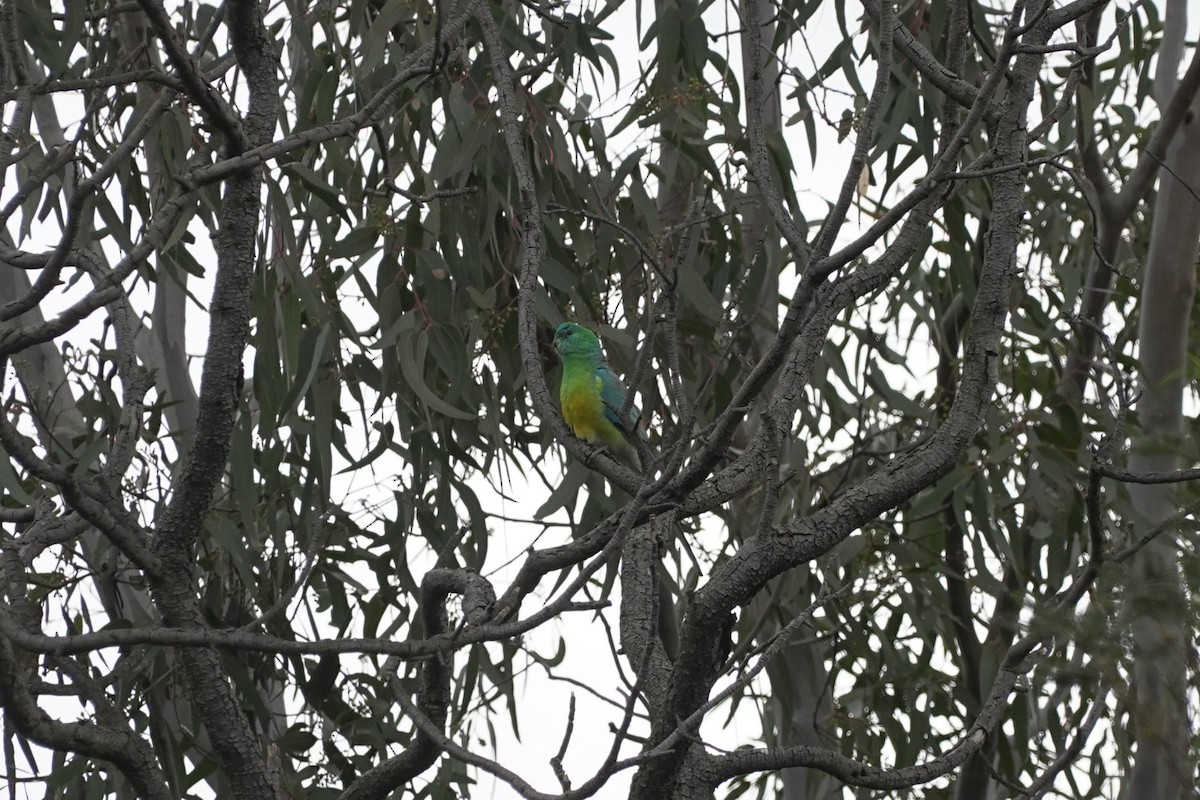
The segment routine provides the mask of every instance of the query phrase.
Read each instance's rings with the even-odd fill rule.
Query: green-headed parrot
[[[555,331],[553,343],[563,363],[560,397],[563,417],[576,436],[590,443],[603,446],[620,461],[640,473],[641,465],[635,443],[639,413],[636,408],[631,409],[627,427],[619,417],[628,393],[604,359],[600,340],[594,332],[573,322],[563,322]]]

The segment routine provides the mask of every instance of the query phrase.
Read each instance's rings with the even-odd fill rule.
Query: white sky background
[[[506,708],[498,707],[492,718],[498,741],[478,750],[513,769],[541,791],[556,791],[559,785],[548,763],[561,744],[570,696],[576,698],[575,731],[563,764],[576,786],[591,776],[607,752],[612,739],[608,726],[620,722],[621,712],[575,685],[544,679],[545,671],[536,665],[518,679],[522,726],[520,742],[510,734]],[[555,671],[603,692],[623,686],[601,625],[588,613],[577,612],[528,634],[525,638],[536,652],[553,653],[560,638],[567,638],[566,659]],[[787,135],[796,169],[797,194],[809,219],[821,219],[839,187],[854,144],[853,135],[838,144],[836,131],[817,121],[819,158],[814,166],[802,127],[790,128]],[[599,97],[594,114],[620,113],[634,98],[640,71],[631,65],[647,65],[654,54],[638,51],[634,3],[626,2],[609,26],[617,37],[610,43],[622,67],[622,85],[600,93],[585,79],[579,89]],[[535,538],[542,534],[542,527],[496,520],[485,573],[502,593]],[[368,469],[337,477],[334,498],[346,497],[348,511],[360,499],[390,517],[390,490],[395,480],[383,459]],[[807,72],[822,62],[841,37],[832,4],[826,3],[816,12],[806,27],[808,53],[794,40],[787,60]],[[751,704],[744,704],[728,724],[722,708],[710,714],[702,733],[705,740],[722,749],[760,743],[759,717]],[[484,506],[510,518],[530,518],[549,493],[538,483],[505,485],[504,491],[521,502],[508,502],[480,479],[472,484]],[[202,355],[207,337],[206,317],[200,308],[191,307],[185,333],[189,354]],[[472,797],[506,799],[520,797],[506,785],[482,773]],[[735,4],[715,4],[707,13],[712,29],[739,29]],[[835,120],[854,102],[847,86],[845,94],[825,92],[826,116]],[[618,774],[598,797],[624,797],[632,770]],[[192,278],[188,288],[202,304],[208,301],[213,270],[202,281]],[[729,65],[740,67],[739,37],[731,34],[722,39]],[[200,263],[215,264],[206,232],[200,230],[195,255]],[[847,242],[860,232],[859,223],[873,220],[852,210],[841,238]],[[419,576],[434,560],[430,553],[411,552],[410,571]],[[540,592],[525,601],[526,614],[547,597],[550,581],[544,580]],[[910,353],[912,364],[933,365],[932,350]],[[607,616],[615,635],[618,597],[615,592]],[[863,85],[870,86],[875,65],[869,61],[862,70]],[[557,528],[539,539],[541,547],[566,534]],[[845,15],[852,21],[863,16],[858,3],[850,3]],[[143,285],[133,300],[146,308],[148,295]],[[97,313],[87,323],[97,335],[102,316]],[[643,3],[643,32],[654,4]],[[38,797],[33,786],[21,786],[26,798]],[[253,352],[246,352],[247,377],[253,368]],[[199,358],[192,365],[194,380],[199,385]],[[24,757],[17,751],[17,771],[25,770]],[[80,116],[63,109],[64,123]],[[456,656],[456,668],[465,663],[465,652]],[[785,276],[783,293],[790,293],[788,282],[795,277]],[[614,151],[623,151],[619,138],[611,143]],[[895,370],[896,386],[907,376]],[[785,92],[784,119],[791,114]],[[645,135],[635,127],[625,137]],[[924,377],[922,369],[912,368],[918,380]],[[353,656],[344,656],[344,668],[352,664]],[[627,745],[622,755],[631,755],[635,748]],[[476,742],[487,729],[475,729]],[[635,723],[634,735],[647,731]],[[903,341],[891,343],[903,352]],[[350,300],[344,310],[353,314]],[[57,237],[57,230],[42,231]],[[52,247],[53,238],[41,244]],[[405,468],[397,461],[396,472]]]

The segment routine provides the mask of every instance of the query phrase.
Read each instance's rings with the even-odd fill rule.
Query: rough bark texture
[[[1027,112],[1042,59],[1038,53],[1023,53],[1014,59],[1007,93],[993,130],[997,166],[1005,168],[992,178],[994,222],[986,241],[979,286],[965,348],[960,389],[946,420],[924,445],[900,457],[811,515],[778,529],[774,535],[757,535],[711,576],[709,583],[697,592],[681,626],[681,655],[671,676],[667,713],[654,722],[651,745],[664,741],[677,725],[705,702],[725,656],[720,634],[729,625],[730,615],[753,596],[771,578],[796,565],[818,558],[863,524],[945,475],[970,441],[981,422],[994,390],[1011,286],[1021,273],[1016,266],[1016,252],[1025,211],[1024,185],[1027,169]],[[631,797],[646,800],[668,797],[676,790],[688,748],[684,742],[669,749],[668,754],[643,766],[635,777]],[[1055,19],[1043,14],[1027,33],[1027,43],[1043,44],[1054,29]]]
[[[449,632],[449,615],[446,608],[446,599],[452,593],[462,595],[465,621],[473,625],[482,624],[490,615],[496,599],[489,582],[468,570],[433,569],[424,577],[421,594],[421,613],[425,637],[430,638]],[[352,781],[340,796],[340,800],[382,800],[409,783],[435,763],[442,751],[441,743],[432,732],[419,728],[414,735],[414,740],[405,750]],[[453,654],[436,654],[421,665],[421,684],[416,711],[424,716],[430,727],[440,734],[445,728],[452,698],[451,685]],[[384,670],[393,674],[399,664],[398,660],[390,659]],[[403,694],[404,690],[397,679],[392,681],[398,693]]]
[[[242,359],[249,333],[251,289],[260,216],[261,164],[246,168],[226,181],[216,242],[218,263],[210,311],[210,328],[201,380],[196,427],[174,485],[174,495],[155,532],[152,551],[162,559],[165,573],[153,584],[153,598],[166,624],[186,628],[204,628],[194,569],[196,542],[210,509],[213,494],[226,469],[230,439],[237,414],[242,376]],[[215,650],[197,649],[183,659],[189,693],[214,746],[216,759],[230,782],[234,796],[249,799],[276,797],[279,787],[264,758],[265,746],[249,727],[239,700]],[[247,78],[251,98],[245,120],[238,120],[238,143],[244,135],[250,146],[264,145],[273,138],[279,105],[277,90],[278,53],[263,23],[264,6],[253,0],[230,3],[230,29],[237,58]]]
[[[876,64],[875,86],[866,98],[854,98],[845,126],[855,147],[839,186],[832,187],[824,223],[818,231],[798,211],[785,147],[774,48],[800,32],[790,10],[766,0],[740,0],[741,24],[721,35],[743,37],[744,131],[731,102],[709,117],[716,95],[705,84],[715,51],[704,25],[693,25],[713,9],[695,0],[657,0],[659,61],[645,73],[648,104],[628,120],[655,132],[655,149],[608,189],[638,191],[645,180],[662,194],[638,196],[632,226],[623,206],[591,206],[588,192],[603,187],[600,150],[579,187],[559,182],[583,164],[560,159],[566,152],[543,149],[559,140],[557,97],[547,102],[540,88],[561,50],[521,43],[544,21],[549,35],[583,33],[586,23],[557,4],[524,3],[520,7],[469,0],[395,32],[384,74],[331,63],[306,35],[312,28],[336,44],[346,8],[273,5],[303,52],[288,64],[360,70],[277,88],[279,66],[272,35],[263,24],[264,1],[230,0],[212,13],[208,34],[174,20],[159,0],[139,0],[114,13],[163,54],[135,75],[104,79],[129,87],[143,81],[127,136],[117,133],[113,152],[74,157],[64,136],[39,140],[63,151],[41,159],[21,151],[40,92],[61,79],[18,74],[15,3],[0,0],[0,94],[13,122],[0,126],[0,181],[17,157],[70,184],[70,169],[88,175],[60,207],[62,239],[51,253],[22,251],[0,240],[0,396],[11,365],[22,380],[28,406],[19,400],[0,414],[0,448],[29,478],[16,494],[39,484],[35,500],[0,504],[0,702],[15,731],[40,744],[106,761],[145,797],[167,798],[183,780],[172,772],[184,747],[199,770],[209,770],[209,792],[237,798],[285,798],[292,771],[312,786],[341,783],[344,798],[384,800],[447,758],[443,776],[484,769],[530,800],[602,796],[613,777],[627,775],[639,800],[706,800],[781,775],[785,800],[820,800],[849,787],[892,792],[940,780],[933,790],[962,800],[987,800],[1005,780],[1028,782],[1026,794],[1035,797],[1080,757],[1080,747],[1097,719],[1110,713],[1106,688],[1090,694],[1083,684],[1060,706],[1073,715],[1077,697],[1095,701],[1052,763],[996,763],[997,740],[1040,723],[1013,706],[1016,686],[1041,658],[1057,671],[1078,640],[1033,622],[1017,637],[1030,606],[1069,615],[1099,575],[1105,557],[1104,523],[1114,512],[1100,502],[1101,477],[1118,478],[1103,454],[1091,467],[1086,501],[1089,550],[1082,568],[1072,554],[1053,573],[1074,578],[1067,592],[1041,596],[1054,581],[1015,575],[1036,558],[1017,547],[1002,586],[986,586],[974,549],[987,533],[948,504],[930,513],[917,507],[994,453],[979,444],[1010,432],[1002,421],[1017,377],[1057,363],[1037,348],[1053,339],[1067,312],[1034,329],[1040,338],[1020,341],[1038,311],[1021,302],[1024,258],[1042,220],[1027,226],[1024,213],[1041,197],[1030,172],[1067,172],[1069,155],[1041,156],[1046,135],[1069,108],[1099,30],[1105,29],[1103,0],[1016,3],[1011,18],[971,26],[967,0],[911,8],[866,0],[866,53]],[[507,657],[532,643],[518,638],[569,613],[610,613],[592,594],[604,570],[621,563],[620,656],[637,677],[625,687],[624,720],[612,728],[609,758],[582,784],[562,766],[570,732],[552,766],[563,790],[541,791],[476,745],[475,729],[446,733],[450,718],[518,674],[489,656],[502,649]],[[1110,169],[1084,144],[1078,150],[1096,184],[1100,262],[1122,241],[1127,218],[1153,171],[1146,166],[1181,123],[1187,137],[1170,155],[1142,306],[1143,375],[1147,390],[1139,409],[1145,431],[1132,466],[1140,470],[1175,466],[1200,204],[1180,191],[1200,182],[1194,117],[1184,117],[1179,100],[1200,74],[1162,80],[1163,122],[1147,143],[1145,159],[1120,193],[1105,183]],[[948,618],[927,619],[925,605],[888,620],[913,619],[936,653],[959,656],[959,685],[935,687],[930,719],[962,720],[940,747],[941,730],[907,737],[912,747],[884,769],[887,749],[871,748],[871,732],[830,713],[834,695],[827,669],[865,654],[869,662],[878,639],[840,651],[835,663],[825,638],[795,635],[846,597],[889,600],[857,576],[917,585]],[[653,384],[658,401],[641,405],[664,423],[656,467],[644,476],[569,437],[551,399],[538,349],[546,321],[563,310],[646,321],[633,387]],[[489,575],[486,520],[500,516],[473,507],[463,486],[477,465],[458,470],[487,445],[457,444],[495,416],[460,414],[442,426],[456,407],[496,411],[512,418],[494,429],[503,457],[535,454],[557,446],[634,495],[619,512],[596,500],[568,507],[571,532],[553,544],[533,543],[513,583],[496,604],[491,583],[476,570],[445,568],[462,560]],[[1140,552],[1129,601],[1137,668],[1130,703],[1139,759],[1128,783],[1129,796],[1176,799],[1188,788],[1185,600],[1168,535]],[[472,326],[486,296],[433,313],[428,288],[464,295],[465,265],[380,278],[379,287],[355,272],[398,241],[390,202],[403,197],[411,209],[401,249],[411,256],[454,255],[446,230],[473,246],[478,208],[455,215],[440,200],[477,193],[488,207],[488,244],[468,266],[496,267],[491,285],[518,309],[519,362],[468,332],[426,355],[431,372],[376,373],[377,336],[417,320],[416,335],[396,341],[423,347],[460,315]],[[365,383],[395,406],[375,430],[409,462],[415,488],[405,485],[383,537],[354,524],[321,484],[337,441],[302,438],[310,421],[342,425],[337,391],[353,392]],[[877,334],[875,304],[888,304],[887,321],[929,308],[938,316],[914,324],[943,340],[936,384],[942,393],[933,410],[832,373],[848,366],[833,346],[849,341],[855,360],[891,356],[889,340]],[[192,392],[182,341],[169,328],[183,317],[184,289],[162,272],[199,201],[216,212],[216,290],[201,300],[211,323],[199,394]],[[84,553],[108,608],[134,627],[99,625],[59,635],[47,625],[32,561],[56,546],[69,559]],[[66,391],[68,377],[85,387],[87,374],[56,350],[55,341],[104,305],[115,334],[102,339],[102,371],[94,374],[120,387],[119,413],[101,417]],[[363,296],[400,291],[399,318],[364,331],[351,319],[330,351],[346,357],[352,333],[364,347],[353,358],[308,358],[306,334],[342,312],[338,281],[355,279]],[[115,163],[132,163],[130,198],[144,225],[111,268],[83,242],[100,232],[90,208],[118,175]],[[915,119],[922,138],[909,163],[926,169],[913,186],[889,185],[866,231],[844,236],[867,164],[894,178],[890,145]],[[561,267],[614,249],[611,241],[552,226],[559,190],[582,188],[568,212],[618,231],[642,258],[578,276],[589,297],[561,288]],[[713,724],[730,701],[759,703],[778,734],[767,746],[719,751],[702,740],[702,723]],[[855,551],[849,539],[893,524],[902,536],[915,516],[933,527],[912,570],[900,563],[901,543],[871,541],[869,555],[824,571],[826,559]],[[100,650],[118,648],[131,656],[166,647],[173,680],[186,686],[180,715],[155,692],[172,684],[142,666],[97,677]],[[941,243],[929,229],[957,231],[968,202],[967,220],[990,219],[962,270],[942,275],[922,261]],[[454,189],[438,190],[440,168],[438,141],[459,161],[469,154],[466,141],[454,146],[453,134],[504,135],[480,148],[480,171],[446,172]],[[295,598],[317,601],[317,629],[330,619],[349,633],[362,612],[362,637],[310,637],[284,616]],[[154,319],[153,337],[135,342],[137,320],[128,308],[135,272],[154,265],[158,295],[141,313]],[[312,535],[295,574],[292,548],[310,528],[291,519],[296,507],[336,521],[351,532],[325,551],[330,539]],[[281,663],[309,705],[298,716],[271,718],[272,666]],[[167,467],[138,473],[172,479],[160,492],[140,495],[128,467],[152,439]],[[696,548],[679,530],[697,517],[728,519],[731,540],[723,548]],[[242,626],[221,616],[224,586],[274,605],[261,618]],[[887,654],[862,675],[849,697],[878,690],[909,665]],[[99,461],[82,463],[69,447],[56,448],[62,430],[98,431]],[[325,556],[352,562],[378,579],[374,599],[319,562]],[[1152,488],[1133,491],[1148,526],[1170,517],[1172,494]],[[257,491],[239,468],[275,477],[296,466],[304,491]],[[418,582],[403,515],[438,555],[436,565]],[[163,138],[162,172],[153,136],[184,120],[188,157],[172,160]],[[86,707],[85,722],[47,719],[48,695],[71,695]],[[896,123],[917,81],[926,94],[917,106],[945,101],[939,120],[918,117]],[[101,285],[49,323],[50,300],[89,278]],[[940,62],[923,44],[928,11],[948,11]],[[471,394],[498,372],[473,380],[482,356],[511,378],[495,398]],[[688,546],[677,597],[663,580],[663,551]],[[293,114],[306,98],[331,93],[346,116]],[[876,615],[852,610],[832,635],[879,632]],[[856,421],[863,446],[844,451],[825,419]],[[339,762],[333,746],[354,733],[378,733],[367,749]],[[777,279],[786,262],[801,277],[782,317]],[[977,592],[997,606],[987,640],[980,642]],[[1066,390],[1082,393],[1072,376],[1084,374],[1093,344],[1081,340]],[[412,4],[369,0],[368,25]],[[348,652],[373,666],[352,673],[328,668]],[[243,652],[269,665],[248,680],[237,672]],[[1093,280],[1087,308],[1103,313],[1103,277]],[[222,556],[237,553],[238,582],[224,583]],[[1031,132],[1026,110],[1037,90],[1043,118]],[[432,375],[423,395],[387,391]],[[370,39],[349,38],[341,52],[371,54]],[[634,718],[644,713],[651,732],[643,741],[629,734]],[[1079,56],[1061,83],[1046,54],[1060,62]],[[334,253],[371,252],[348,271]],[[256,372],[248,388],[241,375],[250,345]],[[282,720],[300,726],[278,742],[271,726]],[[1055,707],[1040,685],[1029,689],[1048,714]],[[1163,43],[1163,58],[1185,51],[1180,37]],[[338,221],[338,198],[364,202]],[[158,434],[160,413],[186,438]],[[682,263],[711,286],[679,281]],[[228,31],[234,53],[206,40]],[[766,670],[775,698],[755,694]],[[432,152],[439,169],[423,176],[418,168]],[[416,685],[400,679],[400,662],[409,661]],[[657,357],[667,394],[647,369]],[[462,624],[455,625],[451,594],[460,595]],[[714,142],[731,158],[709,165]],[[230,540],[226,514],[244,514]],[[513,712],[533,711],[539,698],[513,704]],[[32,194],[41,179],[24,178],[18,190]],[[280,319],[294,323],[282,336],[268,328]],[[553,490],[580,499],[570,479]],[[688,40],[677,59],[664,55],[678,40]],[[1015,336],[1009,313],[1027,314]],[[315,763],[312,752],[326,744],[327,763]],[[281,506],[256,506],[264,497],[283,497]],[[315,178],[301,168],[334,164]],[[573,137],[577,124],[600,123],[563,117]],[[450,103],[465,82],[467,104]],[[703,340],[729,341],[725,355]],[[238,417],[253,392],[250,421]],[[1020,478],[1002,477],[998,496]],[[259,560],[268,541],[277,560]],[[196,575],[196,566],[213,564],[213,575]],[[255,249],[266,240],[276,249],[266,256]],[[37,126],[61,129],[52,114]],[[445,77],[447,94],[428,90]]]
[[[827,640],[813,639],[784,649],[778,656],[783,665],[769,673],[773,688],[769,711],[781,745],[830,745],[832,702],[826,661],[830,656]],[[783,253],[766,204],[756,201],[745,221],[747,252],[764,262],[754,271],[765,276],[757,293],[756,316],[752,329],[755,345],[753,358],[760,358],[778,333],[779,281]],[[777,4],[766,0],[753,9],[758,19],[750,20],[745,2],[739,6],[745,25],[758,24],[760,46],[755,50],[747,29],[742,31],[742,74],[759,73],[763,88],[756,111],[764,130],[778,137],[784,128],[780,90],[780,59],[772,49],[776,34]],[[825,774],[802,767],[783,770],[783,800],[815,800],[841,791],[837,781]],[[742,450],[760,426],[757,414],[740,431],[743,440],[734,442]],[[751,612],[756,618],[771,611],[770,598],[764,593],[755,599]],[[800,592],[789,599],[788,608],[804,607],[812,598],[808,592]],[[763,626],[763,638],[778,633],[778,624]]]

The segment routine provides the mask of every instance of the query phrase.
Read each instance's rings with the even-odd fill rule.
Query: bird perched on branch
[[[563,363],[560,397],[563,417],[576,436],[590,443],[604,446],[617,459],[636,471],[641,472],[641,464],[636,447],[638,412],[636,408],[630,410],[629,419],[623,422],[620,415],[627,397],[626,390],[605,361],[599,339],[594,332],[573,322],[563,322],[555,331],[553,343]]]

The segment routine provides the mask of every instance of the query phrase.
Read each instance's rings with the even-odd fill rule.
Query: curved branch
[[[7,719],[27,738],[49,748],[103,759],[113,764],[137,790],[139,796],[153,800],[169,800],[173,795],[149,744],[134,732],[125,716],[112,707],[87,674],[72,662],[61,664],[81,686],[81,695],[94,705],[97,721],[64,723],[53,719],[40,707],[31,685],[38,672],[37,664],[27,656],[17,654],[7,636],[0,632],[0,701]],[[15,542],[5,541],[0,555],[0,584],[8,602],[0,604],[0,615],[9,620],[10,614],[23,620],[12,624],[24,632],[38,631],[38,610],[26,596],[27,577]]]
[[[1112,294],[1110,290],[1115,273],[1112,267],[1119,247],[1121,233],[1129,219],[1152,185],[1169,146],[1185,120],[1200,88],[1200,48],[1196,48],[1185,74],[1175,87],[1172,95],[1129,177],[1111,199],[1107,208],[1102,204],[1096,257],[1091,264],[1079,314],[1085,320],[1099,322]],[[1059,393],[1068,397],[1078,397],[1082,394],[1099,341],[1096,328],[1090,325],[1080,327],[1069,353]],[[1083,167],[1091,173],[1099,170],[1094,163],[1089,167],[1086,149]]]
[[[551,427],[556,437],[571,454],[627,491],[636,492],[643,479],[636,472],[613,459],[606,452],[586,445],[571,434],[551,400],[538,349],[538,322],[535,303],[544,248],[541,216],[532,169],[523,140],[516,97],[513,90],[515,80],[504,50],[492,7],[473,0],[470,10],[479,26],[494,77],[501,125],[520,197],[518,212],[514,221],[521,244],[521,269],[518,293],[518,340],[527,387],[534,407],[541,419]]]
[[[868,169],[868,155],[880,122],[884,106],[888,99],[891,80],[892,58],[892,30],[904,27],[896,22],[891,0],[884,0],[878,8],[879,47],[875,82],[870,99],[863,113],[857,134],[854,151],[848,163],[839,194],[813,247],[814,258],[819,260],[829,253],[841,230],[864,169]]]
[[[802,322],[809,313],[820,286],[829,276],[866,250],[928,198],[952,175],[959,156],[968,142],[967,134],[983,120],[991,97],[997,92],[1013,54],[1016,39],[1009,33],[999,61],[976,97],[975,104],[949,141],[926,177],[915,189],[857,239],[837,252],[808,264],[809,254],[805,245],[793,253],[803,274],[776,337],[741,385],[727,408],[721,413],[705,444],[684,471],[673,480],[671,491],[682,498],[702,482],[721,457],[743,417],[742,410],[761,392],[767,381],[783,361],[787,352],[802,329]],[[794,236],[787,236],[788,217],[780,202],[771,202],[770,180],[762,185],[767,204],[790,245],[795,248]],[[1014,162],[1014,173],[1024,174],[1023,157],[1020,162]],[[747,13],[752,14],[758,0],[747,0]],[[988,155],[974,166],[991,164],[992,156]],[[746,82],[752,86],[754,78],[748,75]],[[756,33],[751,33],[751,42],[757,42]],[[756,171],[756,179],[763,181]]]
[[[428,726],[417,726],[414,743],[399,754],[386,760],[360,776],[341,793],[340,800],[382,800],[433,765],[442,751],[441,737],[430,735],[430,726],[440,733],[445,729],[450,701],[451,655],[445,654],[426,660],[421,668],[421,690],[415,709],[428,722]],[[465,625],[474,626],[485,623],[496,600],[490,583],[475,572],[464,569],[435,569],[427,573],[422,583],[420,602],[426,637],[445,635],[449,628],[445,599],[452,593],[462,595]],[[393,657],[385,663],[384,672],[390,676],[392,687],[403,707],[408,704],[404,689],[395,673],[400,660]]]
[[[1103,684],[1098,690],[1086,717],[1075,731],[1069,744],[1047,768],[1024,792],[1024,796],[1036,800],[1044,796],[1050,789],[1056,777],[1072,764],[1079,755],[1091,733],[1105,711],[1109,688]]]
[[[174,797],[154,759],[149,756],[149,745],[130,730],[109,728],[83,722],[64,723],[53,720],[38,705],[20,678],[28,672],[28,666],[21,664],[8,641],[0,638],[0,694],[8,719],[27,738],[51,749],[82,754],[102,759],[113,763],[136,789],[139,796],[153,800],[169,800]]]
[[[696,593],[686,615],[681,638],[681,654],[672,676],[670,705],[662,720],[684,719],[705,702],[720,665],[713,658],[713,632],[725,624],[731,612],[760,589],[766,581],[793,566],[822,555],[862,525],[943,476],[953,466],[981,424],[996,383],[1002,335],[1008,315],[1009,291],[1019,274],[1015,258],[1025,211],[1025,169],[1018,168],[998,174],[992,180],[994,196],[993,216],[964,355],[960,390],[945,422],[924,445],[897,458],[812,515],[781,527],[770,536],[754,536],[714,574],[708,584]],[[1042,60],[1040,55],[1027,53],[1016,56],[1011,74],[1002,69],[1004,57],[996,69],[1008,77],[1008,91],[994,131],[997,164],[1018,166],[1027,160],[1027,115]],[[639,770],[631,797],[641,800],[667,796],[673,789],[687,748],[681,746]],[[1053,31],[1044,21],[1034,25],[1029,35],[1033,44],[1046,43]],[[666,721],[655,724],[650,743],[658,744],[669,734]],[[1007,52],[1017,43],[1012,27],[1004,44]],[[988,81],[998,83],[1000,78],[993,74]],[[982,91],[977,105],[988,95]]]
[[[170,235],[179,219],[188,207],[188,192],[180,190],[176,192],[164,203],[146,228],[141,239],[88,294],[64,310],[55,318],[24,327],[0,326],[0,356],[7,356],[29,347],[49,341],[70,331],[83,319],[121,296],[120,284]],[[50,265],[55,255],[33,256],[45,259],[45,264]]]
[[[58,487],[67,503],[85,519],[96,527],[134,563],[151,576],[161,575],[162,564],[150,548],[145,534],[119,505],[92,486],[87,477],[77,476],[73,471],[40,458],[31,446],[5,415],[0,414],[0,444],[11,457],[32,475]],[[7,365],[7,359],[0,357],[0,390],[3,385],[3,372]]]
[[[100,167],[88,178],[77,185],[68,202],[67,215],[59,241],[27,296],[0,306],[0,321],[11,320],[31,309],[43,300],[58,283],[68,255],[75,248],[75,241],[80,232],[85,209],[92,197],[129,157],[153,128],[158,119],[170,106],[176,95],[170,91],[165,91]],[[104,96],[99,94],[89,107],[89,115],[99,106]],[[98,286],[93,293],[110,295],[102,304],[112,301],[111,293],[103,292]],[[5,207],[6,215],[12,213],[18,206],[11,203]],[[85,127],[81,126],[77,139],[83,135]],[[75,147],[72,143],[67,146],[68,152]],[[6,217],[0,217],[0,224],[6,221]],[[78,322],[83,317],[76,317],[73,322]]]
[[[968,108],[974,105],[977,99],[978,89],[943,64],[920,42],[905,25],[892,25],[892,43],[925,79],[962,107]],[[880,0],[863,0],[863,6],[868,15],[878,24],[881,17]]]

